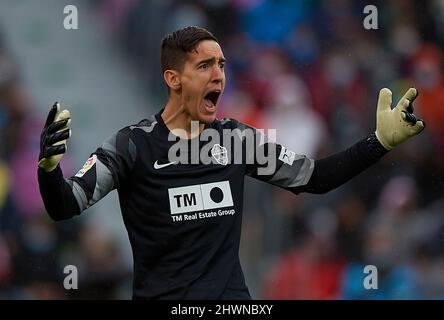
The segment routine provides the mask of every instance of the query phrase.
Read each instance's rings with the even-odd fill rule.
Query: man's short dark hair
[[[194,50],[201,41],[208,40],[212,40],[218,42],[217,38],[209,31],[203,28],[194,26],[190,26],[176,31],[168,35],[162,40],[161,47],[161,62],[162,72],[171,69],[182,71],[188,54]]]

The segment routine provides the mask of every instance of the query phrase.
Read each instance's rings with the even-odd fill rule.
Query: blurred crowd
[[[258,128],[277,128],[277,140],[295,152],[317,159],[341,151],[375,130],[375,113],[379,90],[384,87],[392,89],[394,104],[411,85],[417,87],[420,94],[415,103],[415,113],[428,124],[423,133],[387,155],[377,164],[347,184],[325,195],[294,194],[247,178],[241,258],[248,284],[255,299],[444,299],[444,161],[444,75],[443,71],[444,37],[444,1],[373,1],[378,10],[378,30],[366,30],[363,25],[365,1],[344,0],[327,1],[315,0],[219,0],[179,1],[105,0],[92,2],[91,6],[114,42],[129,58],[144,80],[153,100],[146,104],[153,107],[165,101],[166,91],[160,75],[159,56],[160,41],[165,34],[186,25],[199,25],[209,28],[219,39],[226,58],[226,89],[218,116],[235,118]],[[33,116],[32,105],[21,85],[20,74],[13,57],[0,43],[0,298],[120,298],[126,294],[132,271],[121,267],[123,263],[112,237],[104,230],[78,219],[56,224],[49,222],[38,194],[36,174],[40,130],[44,119]],[[62,289],[63,267],[68,261],[85,267],[78,287],[86,288],[73,293]],[[365,289],[366,265],[375,265],[378,272],[378,290]],[[66,173],[73,170],[65,159]]]
[[[121,255],[118,251],[116,242],[107,230],[100,226],[77,219],[55,224],[47,215],[39,193],[36,166],[38,160],[41,129],[46,115],[37,114],[20,75],[20,69],[14,57],[4,44],[4,40],[0,36],[0,262],[0,299],[87,299],[91,298],[106,299],[125,298],[130,297],[131,271],[124,267]],[[64,279],[71,274],[63,271],[68,264],[78,267],[78,285],[82,290],[64,290]],[[74,169],[67,154],[61,165],[66,175],[74,175]]]

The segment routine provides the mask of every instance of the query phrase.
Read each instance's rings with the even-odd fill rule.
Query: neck
[[[186,110],[183,103],[176,101],[173,99],[169,99],[161,116],[165,124],[170,131],[177,136],[183,139],[192,139],[196,137],[201,133],[204,128],[204,124],[199,122],[199,127],[196,126],[196,122],[198,122],[198,119],[193,118]],[[191,123],[194,122],[194,125]]]

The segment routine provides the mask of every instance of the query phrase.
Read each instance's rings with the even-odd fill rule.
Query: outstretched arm
[[[299,156],[277,144],[277,154],[281,155],[278,160],[282,160],[283,151],[289,155],[285,158],[295,159],[290,162],[286,161],[277,161],[276,170],[266,175],[258,175],[258,166],[254,166],[250,175],[259,179],[281,187],[296,193],[304,192],[315,193],[326,193],[345,183],[375,163],[388,152],[408,139],[418,134],[424,129],[425,125],[422,120],[417,120],[413,112],[413,102],[418,94],[416,88],[410,88],[395,108],[391,110],[392,92],[385,88],[380,91],[377,110],[377,123],[375,132],[346,150],[321,160],[314,161],[304,156]]]
[[[315,160],[314,169],[309,181],[306,185],[289,188],[289,190],[295,193],[305,192],[319,194],[326,193],[342,185],[377,162],[380,158],[388,152],[377,139],[375,134],[371,134],[366,138],[360,141],[351,147],[343,151],[323,159]]]

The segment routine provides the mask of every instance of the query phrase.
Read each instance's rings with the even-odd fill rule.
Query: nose
[[[218,64],[214,64],[216,65],[213,68],[212,78],[212,82],[218,84],[222,82],[224,78],[224,73],[223,68],[222,70]]]

